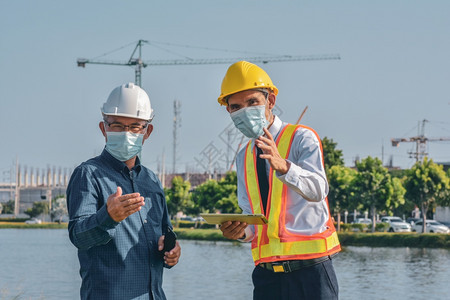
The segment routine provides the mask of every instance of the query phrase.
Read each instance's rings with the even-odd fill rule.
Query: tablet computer
[[[268,223],[268,221],[264,215],[260,214],[208,214],[204,213],[199,215],[204,218],[207,223],[214,224],[221,224],[228,221],[235,221],[244,222],[248,224],[257,225],[263,225]]]

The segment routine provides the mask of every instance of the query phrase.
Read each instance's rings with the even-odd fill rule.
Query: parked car
[[[356,220],[351,223],[360,224],[365,224],[369,225],[372,224],[372,220],[367,218],[357,218]]]
[[[408,217],[406,220],[407,223],[411,224],[412,228],[414,226],[417,221],[422,220],[419,218]]]
[[[25,221],[26,224],[41,224],[41,220],[36,218],[32,218],[30,219]]]
[[[205,222],[205,219],[202,217],[201,216],[193,218],[193,221],[198,222]]]
[[[386,216],[381,218],[381,222],[384,222],[389,224],[388,232],[411,232],[411,226],[410,224],[403,221],[400,217],[390,216]]]
[[[437,221],[433,220],[426,220],[426,232],[429,233],[450,233],[450,228],[445,225]],[[423,228],[423,220],[421,220],[416,222],[413,228],[413,231],[420,232],[422,232]]]

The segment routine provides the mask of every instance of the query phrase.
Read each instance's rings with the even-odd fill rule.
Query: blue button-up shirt
[[[83,163],[74,170],[67,189],[67,202],[70,219],[69,224],[69,235],[72,242],[78,249],[78,253],[82,283],[80,294],[82,299],[166,299],[162,289],[163,257],[159,252],[157,243],[159,238],[170,224],[164,193],[159,180],[153,172],[141,165],[137,157],[135,168],[130,171],[123,162],[115,159],[105,149],[100,156],[91,159]],[[145,204],[140,211],[135,213],[118,223],[109,216],[106,205],[108,197],[116,192],[119,185],[125,194],[138,192],[145,200]]]

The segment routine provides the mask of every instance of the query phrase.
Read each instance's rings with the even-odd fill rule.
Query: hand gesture
[[[259,157],[263,159],[267,159],[270,164],[272,169],[283,175],[287,173],[291,164],[288,161],[281,157],[278,150],[275,142],[272,136],[268,130],[264,128],[265,135],[260,137],[255,140],[256,146],[260,148],[264,152]]]
[[[130,215],[138,211],[145,205],[144,201],[144,197],[141,197],[139,193],[134,193],[130,194],[122,195],[122,191],[121,187],[117,187],[116,193],[110,195],[107,200],[107,211],[110,216],[114,221],[119,222],[125,219]]]

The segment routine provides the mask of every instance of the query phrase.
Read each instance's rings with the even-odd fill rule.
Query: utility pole
[[[165,182],[166,173],[165,172],[165,153],[163,150],[162,159],[162,169],[161,173],[162,171],[161,182],[163,188],[165,188],[166,187]]]
[[[19,194],[20,186],[19,188],[20,180],[20,167],[18,162],[18,158],[16,156],[16,169],[15,176],[16,174],[15,187],[15,196],[14,215],[17,216],[19,215]]]
[[[176,100],[174,100],[174,112],[173,133],[173,164],[172,173],[175,174],[176,172],[177,150],[178,146],[178,130],[181,126],[181,116],[180,118],[181,110],[181,105],[180,101]]]

